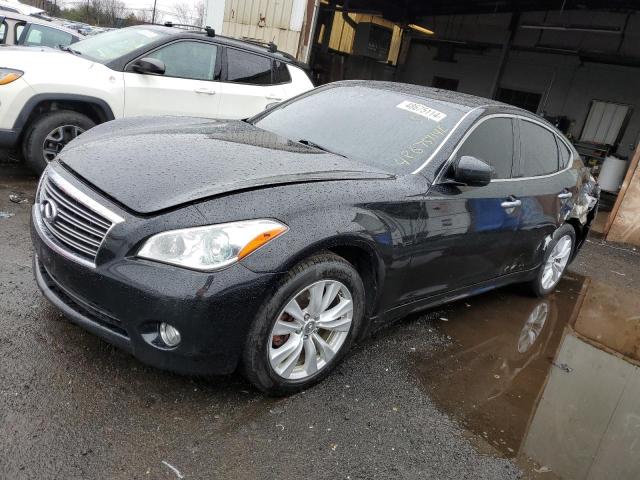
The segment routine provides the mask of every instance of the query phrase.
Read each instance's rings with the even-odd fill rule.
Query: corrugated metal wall
[[[223,29],[223,34],[230,37],[255,39],[260,41],[276,43],[280,50],[295,56],[297,54],[306,6],[306,0],[226,0],[225,7]]]

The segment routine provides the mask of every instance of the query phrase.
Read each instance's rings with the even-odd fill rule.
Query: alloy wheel
[[[43,157],[47,163],[52,161],[63,148],[65,146],[72,140],[85,131],[84,129],[75,125],[63,125],[58,127],[57,127],[46,136],[43,145]]]
[[[351,292],[344,284],[335,280],[322,280],[309,285],[297,293],[286,305],[279,314],[269,336],[268,354],[271,367],[278,376],[290,380],[305,380],[325,368],[338,353],[348,336],[351,328],[353,317],[353,301]]]
[[[573,243],[571,236],[565,235],[558,240],[547,259],[545,264],[541,280],[542,287],[546,290],[552,289],[559,281],[568,263],[572,251]]]

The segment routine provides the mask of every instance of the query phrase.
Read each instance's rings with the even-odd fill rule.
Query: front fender
[[[246,267],[256,272],[287,272],[297,263],[319,251],[330,250],[340,247],[352,247],[361,249],[369,255],[376,264],[375,270],[381,273],[392,260],[393,236],[390,228],[375,214],[366,210],[355,207],[351,209],[341,208],[312,212],[307,211],[303,216],[285,219],[289,229],[286,233],[245,258],[242,262]]]

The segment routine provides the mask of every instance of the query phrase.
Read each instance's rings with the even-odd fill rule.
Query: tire
[[[575,250],[576,242],[576,234],[574,229],[571,225],[565,224],[555,231],[552,238],[545,251],[543,263],[540,267],[535,279],[529,283],[530,290],[536,297],[543,297],[554,291],[572,258]],[[548,264],[553,253],[561,240],[565,242],[565,238],[569,238],[571,242],[568,256],[565,261],[558,264],[561,268],[558,278],[550,283],[545,282],[545,268]]]
[[[322,380],[347,354],[362,328],[365,309],[365,299],[363,283],[358,273],[349,262],[338,256],[330,253],[322,253],[310,257],[293,268],[282,281],[271,298],[261,307],[249,331],[242,355],[242,370],[246,378],[258,389],[270,395],[287,395],[303,390]],[[320,315],[310,316],[311,308],[311,287],[321,288],[321,299],[328,298],[330,289],[340,288],[333,301],[325,310],[336,307],[339,303],[347,302],[350,294],[352,307],[350,328],[346,326],[338,327],[349,332],[330,332],[319,326],[313,333],[314,319],[318,318],[318,325],[322,324]],[[295,299],[304,312],[307,324],[297,332],[279,336],[274,329],[277,320],[288,319],[297,325],[302,324],[283,311]],[[295,367],[286,379],[286,373],[276,371],[272,364],[281,348],[288,344],[304,345],[296,358]],[[333,356],[324,364],[322,346],[317,337],[327,335],[325,345],[342,342]],[[317,366],[315,373],[309,374],[314,369],[307,367],[307,351],[315,352],[313,366]],[[348,322],[349,313],[336,322]],[[309,305],[304,307],[304,295],[309,297]],[[280,341],[282,345],[276,345],[276,340]]]
[[[81,130],[85,131],[95,126],[95,122],[85,115],[74,111],[66,110],[59,110],[43,114],[35,119],[28,129],[23,140],[23,155],[26,164],[34,173],[41,174],[49,162],[44,158],[43,150],[45,139],[59,127],[76,127]],[[62,147],[71,140],[65,142],[63,138],[59,143]]]

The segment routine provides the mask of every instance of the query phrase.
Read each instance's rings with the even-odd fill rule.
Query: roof
[[[527,117],[546,124],[555,130],[557,128],[542,117],[531,112],[515,106],[492,99],[443,89],[439,89],[418,85],[395,82],[363,80],[345,80],[326,84],[327,87],[334,86],[360,86],[395,92],[430,99],[447,102],[465,107],[470,111],[476,108],[484,109],[484,112],[479,112],[480,116],[484,113],[498,113],[513,114],[523,117]]]
[[[332,83],[328,85],[341,86],[360,86],[385,90],[426,98],[434,99],[468,107],[470,109],[478,107],[487,107],[492,106],[520,110],[516,107],[495,100],[463,93],[442,89],[438,89],[425,86],[396,82],[361,80],[346,80]]]
[[[281,51],[270,51],[269,46],[259,43],[245,40],[241,40],[216,34],[216,35],[210,38],[204,30],[188,30],[178,26],[168,26],[156,24],[145,24],[127,28],[151,28],[179,38],[196,38],[201,40],[206,39],[226,46],[242,48],[244,50],[250,51],[271,57],[283,62],[297,65],[306,68],[306,65],[296,60],[293,56]]]

